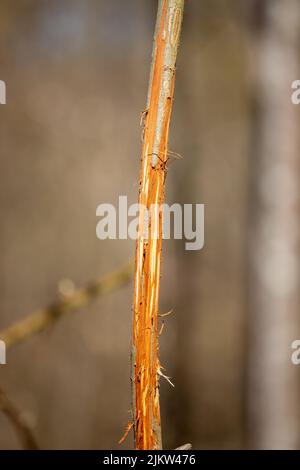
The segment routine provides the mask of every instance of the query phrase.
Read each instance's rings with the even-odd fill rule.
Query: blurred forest
[[[173,309],[160,340],[160,359],[176,388],[161,380],[161,401],[163,439],[166,450],[190,441],[195,449],[296,448],[300,446],[299,386],[300,370],[291,363],[291,342],[300,338],[299,261],[299,180],[300,174],[299,109],[291,103],[291,83],[300,77],[300,2],[296,0],[186,0],[169,148],[184,156],[169,167],[166,199],[167,203],[205,203],[205,248],[198,252],[184,250],[184,240],[164,241],[160,308],[162,313]],[[117,205],[119,195],[128,195],[130,204],[137,201],[141,143],[140,114],[145,108],[157,0],[0,0],[0,78],[7,84],[7,104],[0,107],[0,207],[2,224],[0,232],[0,331],[60,297],[61,284],[78,288],[125,265],[134,256],[134,241],[96,239],[96,206],[106,201]],[[7,365],[0,365],[0,387],[20,411],[41,449],[126,449],[134,446],[131,434],[121,447],[117,444],[130,418],[130,347],[133,286],[130,282],[56,322],[53,326],[7,349]],[[7,415],[0,414],[0,449],[18,449],[23,447]]]

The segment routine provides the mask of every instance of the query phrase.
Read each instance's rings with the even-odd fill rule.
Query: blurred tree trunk
[[[253,1],[254,27],[252,34],[252,57],[255,61],[250,68],[254,73],[254,93],[255,107],[253,145],[251,158],[253,168],[249,257],[249,363],[247,412],[251,447],[260,448],[295,448],[299,445],[298,402],[298,381],[299,371],[291,363],[291,342],[299,336],[299,255],[298,248],[299,226],[299,199],[300,155],[299,151],[297,109],[291,102],[291,82],[299,77],[299,51],[298,36],[300,21],[300,2],[296,0],[285,2],[278,0]]]
[[[184,242],[176,240],[174,244],[177,276],[177,287],[171,295],[176,318],[173,352],[169,355],[174,359],[171,375],[176,387],[174,397],[168,401],[168,424],[172,419],[175,443],[190,441],[194,448],[239,448],[243,446],[242,426],[243,345],[244,281],[244,222],[246,199],[246,184],[248,177],[244,156],[248,131],[248,109],[245,105],[247,91],[244,76],[245,72],[243,34],[237,22],[237,2],[212,0],[208,2],[191,2],[186,12],[187,24],[184,34],[185,53],[181,55],[179,72],[183,85],[176,96],[176,104],[182,111],[174,117],[179,120],[172,146],[184,156],[183,161],[174,164],[171,169],[173,186],[172,203],[205,203],[205,245],[203,250],[196,252],[185,251]]]

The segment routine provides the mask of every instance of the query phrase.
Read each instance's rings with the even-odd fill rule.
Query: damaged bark
[[[184,4],[184,0],[159,0],[157,20],[154,41],[147,107],[143,114],[144,125],[139,194],[140,211],[139,216],[139,234],[136,245],[135,278],[133,311],[132,358],[132,391],[133,423],[136,448],[140,450],[162,449],[159,395],[159,378],[160,366],[158,356],[158,309],[162,239],[162,215],[159,209],[164,200],[166,165],[168,158],[168,144],[169,128],[174,92],[176,60],[180,36]],[[144,208],[148,209],[150,216],[146,221]],[[151,207],[156,209],[151,211]]]

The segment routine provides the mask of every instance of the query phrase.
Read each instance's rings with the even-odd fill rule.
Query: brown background
[[[17,0],[2,0],[0,7],[0,78],[7,83],[7,106],[0,106],[0,207],[1,213],[0,330],[56,298],[60,280],[67,278],[79,286],[126,263],[134,254],[134,241],[99,241],[96,237],[96,206],[103,201],[117,204],[119,195],[128,195],[130,204],[136,201],[141,143],[139,119],[145,104],[156,7],[156,0]],[[184,251],[184,241],[164,241],[161,313],[174,308],[174,315],[167,317],[165,330],[160,340],[161,362],[175,384],[174,390],[162,379],[161,394],[164,446],[169,449],[190,441],[195,448],[243,448],[249,445],[247,398],[252,391],[248,378],[247,359],[252,343],[247,327],[249,316],[249,208],[254,200],[251,179],[254,161],[252,84],[259,64],[253,52],[252,8],[255,2],[215,0],[209,1],[187,0],[178,68],[170,147],[184,158],[171,164],[167,180],[167,203],[205,203],[205,248],[198,252]],[[6,366],[0,366],[0,385],[23,412],[41,447],[45,449],[92,449],[119,448],[117,443],[130,417],[130,346],[132,284],[98,300],[87,308],[61,320],[52,328],[9,350]],[[0,415],[0,449],[21,448],[13,428],[5,416]],[[291,76],[287,86],[286,101],[290,102],[290,82],[300,77]],[[286,349],[285,366],[290,369],[290,351]],[[133,446],[131,435],[121,448]],[[294,330],[294,339],[300,336],[300,328]]]

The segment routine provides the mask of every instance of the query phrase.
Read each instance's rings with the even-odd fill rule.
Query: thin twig
[[[99,296],[113,291],[123,286],[131,281],[132,277],[133,267],[132,263],[130,263],[118,270],[90,283],[85,287],[74,291],[74,293],[55,302],[48,307],[44,309],[39,310],[28,316],[4,330],[0,331],[0,339],[5,342],[7,348],[16,344],[26,339],[32,335],[44,330],[55,322],[60,318],[65,315],[86,306]]]
[[[126,439],[130,431],[133,427],[133,423],[131,420],[127,425],[122,437],[120,439],[118,442],[119,445],[121,445]]]
[[[174,94],[176,63],[183,14],[184,0],[159,0],[158,10],[149,87],[147,108],[143,115],[144,127],[139,199],[140,206],[139,221],[139,234],[136,246],[135,283],[133,317],[132,354],[132,398],[135,445],[138,450],[162,449],[159,395],[159,375],[160,369],[158,357],[158,305],[160,281],[160,269],[162,242],[162,215],[160,207],[164,200],[165,181],[168,157],[168,147],[169,127]],[[157,209],[154,214],[150,210],[150,216],[148,220],[148,227],[145,227],[146,208],[148,212],[152,206]],[[150,234],[148,238],[144,237],[146,233]]]
[[[38,450],[39,448],[34,436],[32,430],[24,418],[22,414],[4,392],[0,388],[0,410],[8,417],[21,441],[24,449],[29,450]]]

